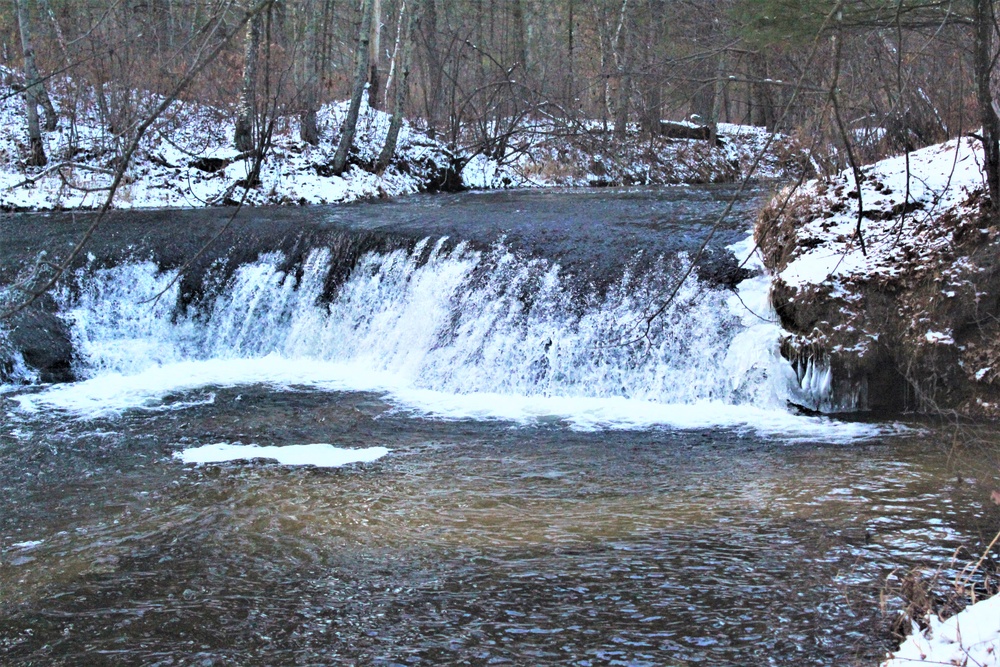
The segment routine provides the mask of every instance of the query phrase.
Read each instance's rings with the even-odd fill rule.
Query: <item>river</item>
[[[761,192],[740,202],[675,300],[653,318],[734,190],[728,187],[448,194],[342,207],[246,211],[178,281],[178,266],[225,225],[227,211],[123,213],[100,232],[86,258],[45,307],[57,313],[72,338],[74,382],[30,383],[31,371],[16,363],[0,393],[0,663],[7,665],[694,665],[874,665],[890,646],[886,627],[900,607],[899,581],[912,568],[941,569],[942,591],[963,562],[994,535],[999,517],[987,500],[996,476],[989,457],[961,445],[965,431],[915,420],[803,416],[790,403],[822,402],[823,381],[802,382],[776,352],[781,331],[767,319],[765,279],[751,276],[726,248],[744,241]],[[4,218],[1,276],[8,280],[40,249],[63,253],[88,221],[59,215]],[[245,447],[329,444],[353,463],[337,467],[281,465]],[[218,449],[236,460],[201,464],[186,462]]]

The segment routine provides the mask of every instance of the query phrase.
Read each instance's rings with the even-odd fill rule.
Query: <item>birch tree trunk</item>
[[[339,175],[346,169],[348,154],[352,147],[361,105],[366,88],[370,53],[369,47],[370,42],[374,4],[374,0],[363,0],[361,23],[359,34],[354,76],[354,83],[348,113],[342,128],[339,144],[330,168],[333,173]]]
[[[414,12],[410,10],[409,17],[404,19],[402,15],[406,10],[406,1],[402,0],[400,7],[400,30],[393,56],[393,69],[399,70],[395,77],[395,94],[392,116],[385,143],[380,153],[377,163],[377,172],[381,173],[387,168],[395,152],[403,119],[403,112],[408,91],[408,80],[410,65],[410,34],[412,30]]]
[[[18,20],[24,63],[26,110],[29,139],[29,154],[27,162],[28,166],[43,166],[48,163],[42,140],[38,114],[39,97],[38,93],[39,81],[30,35],[30,19],[25,0],[15,0],[15,8]]]
[[[244,45],[245,58],[244,63],[243,79],[237,113],[234,136],[235,148],[241,152],[251,151],[255,145],[253,133],[256,116],[256,86],[258,63],[258,55],[262,22],[260,13],[254,15],[248,24]]]

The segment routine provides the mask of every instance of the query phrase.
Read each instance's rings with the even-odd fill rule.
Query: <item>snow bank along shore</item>
[[[734,181],[744,175],[769,137],[764,129],[721,124],[719,146],[700,139],[642,138],[636,132],[618,142],[600,127],[581,127],[575,138],[567,139],[565,130],[548,120],[522,126],[497,154],[488,156],[474,150],[457,154],[409,123],[404,122],[394,158],[380,175],[374,168],[388,131],[390,116],[364,104],[347,170],[341,175],[332,175],[331,166],[348,102],[325,105],[317,115],[321,136],[317,147],[300,140],[297,118],[277,118],[270,148],[255,187],[244,189],[254,159],[233,149],[233,113],[191,102],[175,102],[145,134],[112,205],[116,208],[186,208],[237,203],[245,197],[246,205],[326,204],[394,196],[438,189],[699,183]],[[58,130],[43,134],[49,164],[41,168],[24,168],[28,147],[23,98],[6,83],[0,87],[0,209],[9,211],[96,208],[104,202],[117,160],[128,143],[127,133],[113,134],[100,120],[92,94],[75,89],[76,105],[63,104]],[[805,164],[804,154],[791,139],[781,138],[771,145],[757,172],[762,177],[778,177]],[[71,99],[71,81],[55,80],[51,83],[54,103]],[[135,93],[138,118],[161,101],[156,95]],[[0,80],[13,78],[10,72],[0,69]]]
[[[921,664],[934,665],[952,665],[966,667],[995,667],[1000,664],[1000,596],[994,596],[973,605],[943,621],[932,614],[928,620],[928,628],[922,632],[915,624],[913,630],[901,646],[889,659],[882,663],[882,667],[908,667]]]
[[[244,189],[254,158],[233,149],[234,122],[231,113],[190,102],[175,102],[145,134],[114,200],[113,208],[186,208],[234,204],[244,199],[247,205],[325,204],[407,194],[446,186],[454,158],[444,146],[404,123],[394,160],[382,174],[372,173],[389,127],[389,115],[365,107],[345,173],[333,176],[330,165],[337,147],[335,132],[347,113],[347,102],[325,105],[318,114],[318,124],[327,131],[317,147],[298,140],[298,123],[292,119],[279,119],[272,138],[272,146],[261,168],[258,185]],[[103,205],[116,163],[129,139],[109,133],[90,104],[80,104],[74,122],[62,117],[58,130],[43,135],[49,163],[45,167],[25,169],[22,162],[27,150],[23,99],[0,89],[0,210],[92,209]],[[139,109],[151,109],[161,101],[154,95],[136,96]]]

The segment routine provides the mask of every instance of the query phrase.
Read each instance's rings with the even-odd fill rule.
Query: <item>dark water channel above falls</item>
[[[997,480],[988,456],[953,447],[953,430],[927,424],[849,423],[786,414],[783,401],[748,387],[774,381],[778,365],[751,372],[732,390],[726,374],[742,365],[711,365],[750,337],[733,314],[715,321],[730,291],[707,279],[656,334],[689,341],[639,356],[595,350],[603,324],[633,312],[624,296],[586,296],[593,286],[632,262],[633,243],[667,255],[696,246],[726,192],[696,188],[613,192],[472,194],[352,207],[263,212],[271,224],[245,225],[227,248],[311,220],[301,239],[318,229],[370,234],[333,290],[325,282],[340,260],[297,249],[265,262],[240,249],[243,266],[219,277],[195,300],[177,292],[162,314],[141,303],[145,288],[160,285],[159,268],[127,264],[154,256],[167,268],[196,242],[179,235],[209,236],[221,213],[185,214],[143,213],[97,240],[94,262],[55,303],[74,335],[78,383],[5,387],[0,397],[0,665],[874,665],[887,648],[880,597],[893,571],[945,568],[959,545],[977,551],[997,533],[1000,517],[987,498]],[[390,453],[373,462],[334,468],[290,467],[262,461],[185,466],[174,454],[211,442],[275,445],[330,443],[342,448],[387,447]],[[583,276],[584,288],[554,287],[569,279],[501,255],[442,254],[407,266],[414,240],[443,235],[488,247],[502,234],[510,247]],[[3,219],[5,276],[39,244],[20,217]],[[488,268],[518,266],[504,281],[525,280],[515,300],[481,275]],[[747,203],[716,245],[718,252],[744,235],[752,206]],[[73,237],[74,225],[50,219],[52,247]],[[707,321],[727,331],[702,340],[693,329]],[[451,306],[420,329],[412,321],[443,304]],[[143,233],[138,220],[175,220]],[[345,331],[355,332],[365,350],[344,343]],[[410,315],[393,319],[383,302]],[[601,236],[602,216],[616,232]],[[889,588],[889,612],[901,604]],[[385,235],[412,240],[383,245]]]
[[[383,202],[300,208],[263,207],[242,209],[228,229],[193,264],[195,276],[221,257],[233,262],[246,261],[261,252],[280,250],[294,256],[318,245],[334,246],[343,252],[395,249],[428,237],[448,237],[486,247],[502,238],[511,249],[557,262],[567,271],[587,280],[609,280],[624,262],[633,261],[638,252],[649,261],[662,254],[695,249],[737,189],[724,184],[720,186],[601,189],[520,190],[410,196]],[[151,258],[163,267],[174,267],[188,261],[228,223],[234,208],[113,212],[87,247],[98,263]],[[92,218],[92,213],[55,213],[0,216],[0,278],[11,279],[14,268],[44,250],[57,259],[74,246]],[[756,189],[739,201],[718,231],[703,264],[706,272],[727,283],[741,275],[722,249],[746,235],[764,190]]]

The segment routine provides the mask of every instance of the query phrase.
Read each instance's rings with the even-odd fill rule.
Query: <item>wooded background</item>
[[[314,121],[319,104],[360,94],[367,82],[372,105],[401,113],[453,148],[502,156],[512,131],[543,120],[551,131],[621,138],[628,132],[659,133],[661,119],[693,119],[709,126],[716,121],[760,125],[798,135],[817,146],[849,147],[865,160],[935,142],[982,128],[993,99],[983,100],[982,79],[985,73],[988,91],[996,60],[995,4],[987,0],[954,2],[919,0],[274,0],[254,3],[220,0],[10,0],[0,9],[1,63],[11,69],[13,82],[45,111],[49,94],[59,93],[61,123],[73,123],[73,115],[94,106],[111,133],[129,132],[145,111],[136,92],[149,91],[213,105],[237,117],[236,147],[248,151],[267,131],[269,118],[292,114],[302,119],[302,140],[315,144],[322,136]],[[196,64],[202,69],[183,86],[177,86]],[[847,164],[840,152],[833,161]]]

